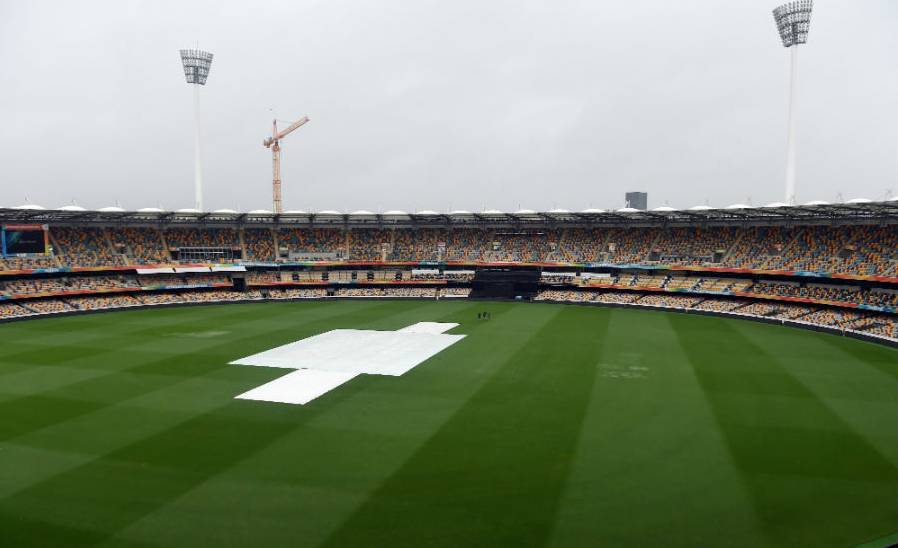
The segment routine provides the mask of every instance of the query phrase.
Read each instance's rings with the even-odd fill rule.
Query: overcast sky
[[[207,86],[203,89],[205,208],[271,209],[271,153],[261,145],[273,115],[285,121],[308,115],[312,121],[283,141],[285,209],[413,210],[622,207],[625,190],[648,190],[650,206],[724,205],[749,201],[756,205],[783,200],[788,53],[781,45],[770,13],[777,0],[662,0],[506,1],[488,0],[264,1],[0,1],[0,207],[31,201],[50,208],[62,205],[183,208],[193,203],[192,93],[181,72],[178,48],[199,46],[216,54]],[[799,52],[798,201],[898,195],[898,0],[816,0],[809,41]]]

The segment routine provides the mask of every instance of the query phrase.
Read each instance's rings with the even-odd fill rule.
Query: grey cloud
[[[0,3],[0,62],[5,74],[0,91],[0,179],[3,189],[0,206],[16,205],[26,198],[51,208],[75,201],[84,206],[189,207],[192,201],[191,95],[180,71],[177,49],[198,44],[216,55],[204,98],[206,207],[270,208],[270,152],[261,146],[273,112],[283,120],[308,115],[313,121],[284,141],[284,196],[286,209],[481,209],[621,207],[625,190],[648,190],[651,205],[688,206],[706,201],[721,206],[750,199],[757,204],[782,200],[787,54],[779,43],[770,12],[776,2],[741,0],[535,2],[531,1],[339,0],[323,2],[47,2]],[[799,200],[878,197],[898,192],[898,4],[893,0],[817,0],[808,44],[800,51]]]

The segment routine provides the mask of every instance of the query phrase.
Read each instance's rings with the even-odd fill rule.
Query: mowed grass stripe
[[[110,405],[127,407],[128,402],[138,403],[156,392],[168,392],[183,381],[200,382],[214,373],[216,377],[232,378],[239,382],[243,378],[243,384],[233,384],[234,395],[243,391],[245,387],[264,382],[281,375],[283,371],[275,369],[238,367],[225,365],[235,357],[242,354],[240,343],[245,339],[258,339],[259,333],[244,333],[243,337],[227,339],[215,345],[221,348],[213,355],[207,350],[179,356],[163,356],[149,362],[135,365],[124,371],[114,372],[92,382],[74,383],[51,392],[23,397],[5,403],[10,409],[20,409],[22,413],[9,413],[5,416],[11,427],[4,431],[7,437],[31,434],[27,438],[19,439],[18,443],[32,443],[35,437],[46,442],[54,438],[48,435],[36,436],[41,428],[61,426],[90,412],[103,412]],[[318,316],[290,322],[289,327],[273,333],[269,331],[265,336],[284,335],[288,341],[313,333],[329,325],[340,326],[388,314],[386,310],[370,310],[370,306],[384,303],[358,303],[350,309],[334,307],[327,316]],[[51,410],[50,417],[34,411],[31,404],[39,410]],[[154,355],[142,352],[137,354],[145,358]],[[312,323],[312,329],[307,333],[303,328]],[[185,408],[177,402],[172,402],[172,407]],[[51,420],[56,416],[63,417],[62,421]],[[362,307],[368,309],[372,315],[361,311]],[[210,315],[216,313],[213,309],[206,312]]]
[[[121,369],[129,365],[126,356],[136,354],[137,350],[154,352],[162,357],[220,344],[221,340],[192,338],[184,336],[197,329],[207,331],[225,326],[239,325],[242,330],[255,321],[248,305],[209,305],[182,309],[117,310],[81,317],[60,317],[43,319],[37,324],[26,322],[34,331],[47,335],[36,341],[23,342],[6,330],[12,327],[21,328],[21,324],[5,324],[0,332],[0,338],[6,342],[0,358],[0,375],[31,369],[36,365],[48,365],[73,367]],[[257,313],[268,321],[276,321],[289,310],[273,308],[267,316]],[[315,314],[316,304],[322,306],[326,303],[309,303],[305,313]],[[115,360],[102,359],[103,354],[116,354],[120,358]],[[59,333],[59,325],[64,327],[65,332]],[[76,339],[77,344],[69,343],[68,339]],[[210,314],[210,306],[217,312]],[[85,325],[84,318],[91,320]],[[13,333],[22,333],[20,328]]]
[[[28,474],[19,474],[4,483],[0,493],[7,495],[89,461],[97,456],[174,425],[211,408],[210,401],[216,406],[215,395],[227,401],[250,386],[261,384],[282,374],[279,370],[231,366],[226,364],[240,353],[240,338],[229,342],[237,347],[232,352],[217,356],[206,356],[206,362],[196,356],[189,355],[157,360],[136,366],[141,372],[135,375],[134,371],[108,375],[96,383],[84,383],[54,392],[72,396],[41,395],[19,398],[17,407],[8,402],[0,402],[0,409],[6,407],[9,411],[0,420],[5,429],[0,431],[13,445],[7,444],[8,451],[0,454],[0,464],[10,455],[33,455],[41,460],[40,464],[33,462]],[[341,326],[365,316],[359,311],[367,306],[364,302],[350,308],[331,308],[326,316]],[[295,328],[312,322],[320,328],[329,322],[320,316],[306,319],[303,305],[294,305],[293,313],[298,317],[289,324]],[[178,386],[190,387],[186,399],[174,400],[168,399],[184,391]],[[155,412],[138,407],[155,400]],[[212,318],[220,307],[210,307],[206,311]],[[129,417],[132,422],[130,428],[122,425]],[[121,390],[123,384],[129,386],[128,390]]]
[[[298,428],[317,414],[316,409],[235,401],[228,395],[226,404],[208,412],[187,418],[167,428],[23,490],[0,503],[0,514],[8,518],[7,525],[18,524],[15,538],[25,542],[27,538],[36,546],[52,544],[58,539],[71,539],[66,545],[92,545],[105,539],[119,529],[160,507],[268,445],[294,428]],[[368,328],[397,307],[395,302],[353,302],[351,306],[331,308],[329,318],[317,318],[315,332],[332,322],[342,328],[348,323],[360,328]],[[60,493],[69,493],[74,497],[83,497],[83,490],[90,492],[91,486],[103,495],[90,496],[69,513],[42,514],[41,504],[60,502]],[[337,391],[330,397],[331,405],[365,387],[357,386]],[[185,461],[184,454],[203,457],[208,451],[212,458]],[[259,415],[259,421],[244,422],[247,412]],[[404,307],[399,316],[416,313]],[[229,422],[232,426],[231,437],[223,425]],[[221,432],[209,439],[210,429]],[[152,476],[160,480],[158,487],[152,484]],[[114,517],[109,514],[120,506],[121,510]],[[281,375],[282,371],[268,371],[273,376]],[[177,468],[181,462],[187,467],[187,471]],[[196,432],[206,432],[206,437],[197,437]],[[132,474],[151,478],[131,478]],[[109,482],[99,482],[104,476]],[[168,470],[169,464],[177,470]]]
[[[777,326],[738,323],[731,325],[759,346],[763,346],[768,354],[775,354],[783,365],[788,365],[791,375],[854,431],[872,445],[893,464],[898,465],[898,415],[895,411],[898,391],[898,379],[885,369],[888,364],[893,372],[898,371],[898,349],[850,339],[825,333],[809,333],[808,336],[788,339],[783,337]],[[889,417],[889,420],[870,420],[871,416]]]
[[[456,322],[463,324],[452,332],[465,332],[470,336],[400,377],[362,376],[343,386],[353,389],[347,397],[341,388],[310,403],[308,407],[322,410],[314,418],[228,470],[212,478],[117,533],[109,542],[111,547],[119,539],[177,545],[214,545],[317,546],[344,522],[383,482],[400,468],[507,361],[509,355],[525,345],[536,332],[559,312],[555,307],[537,312],[508,303],[435,303],[416,310],[414,319],[403,313],[392,319],[385,317],[380,324],[396,327],[427,320]],[[228,520],[221,513],[223,495],[229,499],[253,501],[227,510]],[[487,309],[494,313],[491,321],[475,321],[476,312]],[[260,402],[243,402],[251,406],[277,405]],[[340,396],[339,406],[330,401],[331,394]]]
[[[300,412],[293,405],[261,410],[235,409],[241,404],[232,402],[219,409],[193,417],[175,426],[22,491],[0,502],[0,529],[10,546],[92,546],[104,540],[123,527],[165,504],[266,446],[311,418],[315,411]],[[342,392],[345,397],[352,389]]]
[[[813,546],[822,538],[835,545],[847,545],[878,531],[886,535],[893,527],[897,507],[893,488],[898,478],[895,466],[832,411],[792,375],[790,367],[806,367],[810,364],[788,365],[744,335],[740,330],[767,326],[734,325],[731,321],[718,318],[686,317],[672,325],[703,389],[744,481],[771,546]],[[777,385],[775,398],[763,397],[773,382]],[[759,395],[748,397],[733,393],[732,387],[739,387],[744,395],[756,390]]]
[[[218,354],[196,353],[173,357],[159,358],[148,363],[139,363],[124,371],[114,372],[92,380],[74,384],[46,393],[27,396],[0,403],[0,409],[7,411],[0,419],[0,436],[21,445],[70,451],[77,447],[78,452],[90,452],[93,443],[100,452],[108,451],[110,444],[115,444],[114,429],[99,436],[89,428],[93,417],[100,423],[107,414],[126,413],[140,417],[140,411],[129,407],[129,402],[138,405],[155,393],[166,394],[176,393],[175,386],[189,382],[195,391],[210,386],[199,398],[190,398],[184,406],[172,401],[170,405],[159,404],[159,412],[163,418],[171,407],[182,415],[185,409],[196,408],[200,411],[206,410],[206,392],[216,393],[222,390],[221,386],[212,386],[205,380],[232,379],[233,388],[226,394],[219,395],[228,399],[250,387],[281,375],[283,371],[264,368],[246,368],[226,365],[235,355],[235,349],[239,356],[242,338],[232,339],[217,345],[231,349]],[[359,320],[367,315],[361,311],[369,305],[359,304],[349,309],[331,308],[326,316],[306,317],[290,322],[291,329],[285,329],[283,334],[292,340],[293,335],[287,332],[309,323],[314,324],[313,330],[328,325],[328,319],[339,325]],[[138,432],[153,433],[155,426],[153,421],[139,421],[132,430],[125,432],[124,440],[130,442]],[[67,428],[75,432],[81,432],[82,436],[73,447],[69,436],[56,433]],[[146,358],[154,355],[143,352],[135,355]],[[215,314],[216,308],[206,310],[210,316]],[[294,307],[294,313],[302,311]],[[254,334],[243,334],[251,338]]]
[[[542,546],[551,531],[558,500],[566,478],[595,375],[593,364],[597,357],[605,326],[589,309],[572,307],[563,309],[519,350],[509,356],[502,368],[395,474],[329,539],[325,546]]]
[[[781,361],[789,363],[791,372],[800,376],[828,377],[851,382],[871,382],[865,391],[879,384],[880,391],[870,395],[874,397],[884,392],[889,392],[898,380],[898,350],[883,345],[828,333],[801,330],[798,337],[795,332],[798,328],[752,322],[742,322],[731,324],[756,344],[762,346],[770,353],[776,354]],[[846,367],[850,369],[851,376],[844,375]]]
[[[36,484],[0,501],[0,529],[10,532],[6,537],[20,546],[47,546],[59,543],[69,546],[89,546],[101,541],[119,529],[188,491],[196,485],[249,456],[314,416],[316,410],[287,406],[254,405],[250,402],[233,401],[229,395],[226,404],[208,412],[192,416],[166,429],[92,460],[83,465]],[[367,302],[330,310],[337,313],[327,319],[340,324],[365,318],[375,320],[380,314],[372,309],[388,309],[387,302]],[[351,396],[353,390],[349,387],[332,396],[332,403]],[[47,511],[58,504],[63,504],[66,511]],[[70,498],[80,500],[80,504],[68,505],[65,501]]]
[[[41,320],[39,329],[31,322],[7,324],[3,328],[19,328],[12,334],[0,331],[10,348],[20,348],[20,352],[6,352],[0,364],[0,374],[8,363],[14,363],[19,356],[26,360],[58,364],[70,360],[82,360],[92,352],[113,352],[124,348],[136,350],[147,346],[157,353],[172,354],[199,349],[219,342],[214,339],[191,337],[192,333],[223,330],[232,336],[245,332],[279,332],[285,327],[282,321],[295,313],[297,304],[302,306],[305,315],[321,315],[326,317],[337,312],[336,308],[323,300],[299,303],[238,303],[198,305],[185,307],[114,310],[83,316],[49,318]],[[30,325],[34,331],[44,335],[33,341],[26,336],[20,341],[21,327]],[[363,308],[369,303],[356,301],[356,306]],[[51,354],[46,351],[49,346],[57,351]],[[71,352],[65,352],[65,345],[70,346]],[[79,354],[79,349],[87,350]]]
[[[214,545],[315,546],[323,544],[406,545],[538,545],[564,537],[561,546],[640,543],[645,526],[664,544],[679,545],[852,544],[887,534],[871,506],[883,500],[883,480],[895,470],[891,452],[877,452],[870,436],[896,420],[886,391],[874,379],[889,380],[882,353],[855,350],[862,343],[747,322],[642,311],[512,303],[396,301],[355,301],[234,305],[136,311],[82,317],[65,331],[62,318],[0,326],[0,342],[17,337],[53,348],[53,332],[61,335],[58,346],[91,348],[119,343],[119,350],[11,373],[19,393],[33,374],[37,394],[56,384],[39,382],[51,369],[122,374],[121,382],[150,384],[169,378],[173,383],[118,402],[103,383],[64,394],[64,399],[102,401],[109,405],[23,433],[0,446],[0,505],[0,540],[4,546],[181,546]],[[226,361],[333,328],[391,329],[426,320],[459,321],[467,338],[400,378],[360,377],[304,408],[232,400],[233,395],[280,375],[280,371],[225,365]],[[874,463],[862,474],[814,462],[801,468],[819,435]],[[639,365],[648,358],[665,365],[632,384],[602,376],[596,365]],[[772,458],[753,461],[746,444],[758,439],[757,433],[768,434],[761,442],[774,446],[777,436],[796,438],[774,447]],[[527,383],[529,364],[512,365],[531,356],[552,366]],[[559,354],[588,365],[591,372],[557,370]],[[579,513],[591,526],[563,531],[553,526]],[[683,329],[691,331],[698,350],[685,352]],[[731,518],[747,509],[758,512],[759,522]],[[482,309],[494,310],[493,321],[477,322],[473,317]],[[228,331],[227,336],[192,339],[190,333]],[[0,348],[0,376],[3,353],[21,353],[23,343]],[[210,355],[198,368],[190,362],[190,353]],[[725,321],[740,337],[710,325]],[[123,357],[145,358],[138,364],[117,362]],[[539,407],[551,409],[549,418],[535,415]],[[540,395],[540,380],[554,395]],[[833,533],[844,524],[853,524],[851,531]],[[856,427],[866,415],[870,430]],[[534,481],[518,485],[511,477]],[[376,526],[378,517],[394,521]]]
[[[384,304],[367,302],[348,308],[331,308],[326,315],[303,315],[295,320],[291,320],[279,330],[273,330],[262,333],[244,331],[240,336],[204,345],[201,349],[175,357],[169,356],[153,359],[154,354],[138,351],[132,348],[119,349],[116,361],[129,364],[122,369],[115,369],[107,374],[76,382],[46,392],[0,400],[0,440],[9,440],[40,428],[44,428],[155,391],[164,389],[178,382],[205,375],[220,369],[234,367],[227,363],[239,355],[243,348],[255,348],[269,340],[275,345],[301,338],[304,333],[314,333],[331,323],[356,322],[379,316]],[[275,378],[284,372],[257,368],[245,374],[269,380]],[[52,356],[57,350],[49,346],[45,351]],[[216,309],[206,309],[207,314],[214,314]],[[156,345],[165,345],[166,341],[155,341]]]
[[[764,542],[751,501],[734,466],[727,447],[685,355],[680,351],[671,324],[684,315],[673,313],[615,308],[594,310],[596,314],[608,314],[611,318],[597,367],[598,373],[571,474],[568,480],[550,546],[558,548],[589,546],[658,546],[681,547],[710,546],[761,546]],[[727,531],[726,535],[712,534],[708,531]]]

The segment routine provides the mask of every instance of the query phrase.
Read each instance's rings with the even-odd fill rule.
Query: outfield
[[[0,542],[1,546],[410,546],[853,546],[895,533],[898,450],[898,350],[831,335],[740,320],[648,311],[547,304],[367,300],[363,301],[263,303],[135,310],[0,324]],[[361,375],[304,406],[234,399],[238,395],[286,374],[282,369],[228,364],[234,360],[337,328],[395,330],[418,322],[457,322],[462,339],[402,376]],[[492,320],[477,321],[477,312],[491,310]]]

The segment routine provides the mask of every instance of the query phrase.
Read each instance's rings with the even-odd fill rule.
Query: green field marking
[[[681,352],[670,323],[680,318],[679,314],[609,309],[610,320],[597,368],[611,363],[622,368],[639,367],[644,377],[599,376],[595,384],[576,455],[549,546],[562,548],[582,546],[585,538],[599,546],[761,546],[766,541],[756,515],[715,420],[685,355]],[[637,339],[631,335],[636,329],[644,335]]]
[[[793,361],[784,364],[779,356],[744,336],[742,330],[765,326],[737,325],[724,319],[689,317],[673,324],[683,350],[687,354],[727,441],[731,453],[754,500],[755,509],[765,528],[770,545],[790,546],[815,544],[817,535],[824,534],[836,543],[849,544],[895,513],[894,487],[898,478],[896,467],[863,437],[833,413],[825,403],[796,379],[790,368],[805,369],[814,365]],[[818,522],[817,532],[801,525],[803,519]],[[751,391],[757,392],[751,398],[745,395]]]
[[[355,380],[306,406],[322,408],[312,419],[247,459],[117,533],[115,539],[138,540],[158,539],[161,544],[226,544],[249,545],[259,542],[259,529],[248,529],[237,522],[218,523],[216,527],[198,528],[194,522],[195,511],[224,496],[257,499],[259,503],[239,509],[241,519],[263,524],[288,511],[276,502],[290,499],[290,519],[280,519],[265,530],[263,539],[273,546],[302,544],[312,546],[320,544],[420,448],[506,361],[509,353],[523,346],[537,329],[558,313],[550,308],[539,314],[513,305],[500,305],[503,321],[473,322],[477,309],[466,311],[461,303],[422,311],[412,322],[431,319],[467,322],[452,331],[465,331],[468,337],[400,377],[371,377]],[[341,395],[340,406],[327,400],[333,394]],[[341,391],[348,386],[353,392],[347,396]],[[248,405],[272,405],[258,402],[244,402]],[[501,313],[494,308],[494,319]],[[312,514],[316,519],[301,519]],[[474,351],[478,359],[469,359]]]
[[[305,333],[312,334],[328,322],[363,321],[367,314],[379,316],[378,312],[371,312],[371,302],[368,307],[332,308],[324,318],[319,316],[288,322],[278,330],[267,331],[264,335],[248,332],[239,337],[232,337],[225,341],[203,344],[199,349],[189,346],[190,351],[175,356],[167,355],[160,357],[153,353],[160,345],[169,346],[170,342],[150,339],[144,345],[144,352],[131,348],[116,350],[116,346],[109,346],[108,351],[117,355],[112,360],[116,364],[108,374],[73,383],[51,390],[0,401],[0,440],[5,440],[35,429],[52,425],[58,422],[154,391],[165,389],[173,384],[227,367],[233,353],[215,354],[208,352],[213,347],[233,350],[245,341],[247,347],[265,340],[276,340],[271,346],[301,338],[302,328],[306,328]],[[50,347],[44,353],[73,359],[70,347],[58,348]],[[261,377],[271,380],[283,372],[259,371]],[[13,359],[21,359],[17,353]]]
[[[45,546],[44,539],[64,536],[73,530],[79,532],[67,546],[92,546],[121,528],[252,454],[299,425],[300,421],[294,417],[287,421],[290,410],[280,409],[278,418],[247,412],[241,417],[219,410],[203,414],[38,484],[0,501],[0,530],[5,531],[4,537],[15,546]],[[48,503],[54,507],[52,512],[46,512]]]
[[[262,303],[145,309],[0,324],[0,544],[14,546],[457,546],[709,545],[722,546],[856,545],[894,532],[898,454],[898,353],[894,349],[836,336],[739,320],[638,310],[508,302],[362,300]],[[233,396],[282,375],[283,371],[227,365],[229,361],[336,328],[396,330],[419,321],[455,321],[466,338],[398,378],[359,377],[303,407],[237,400]],[[475,320],[483,309],[494,313],[490,321]]]
[[[585,321],[592,312],[582,308],[569,308],[559,313],[522,348],[509,356],[502,368],[398,471],[329,539],[325,546],[426,545],[542,546],[549,536],[562,489],[569,467],[596,372],[590,365],[597,359],[604,329],[602,321]]]

